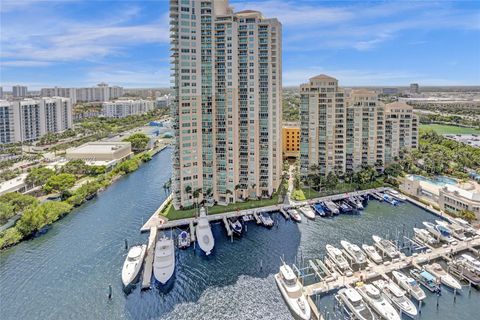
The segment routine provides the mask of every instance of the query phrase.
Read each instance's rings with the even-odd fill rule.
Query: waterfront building
[[[258,11],[247,10],[234,13],[227,0],[209,1],[187,1],[171,0],[170,5],[171,40],[174,99],[171,107],[174,124],[176,146],[173,156],[173,203],[176,208],[190,206],[194,203],[193,192],[201,189],[198,201],[202,201],[204,196],[220,203],[231,203],[240,198],[271,196],[280,183],[282,166],[281,147],[281,100],[282,96],[281,43],[282,26],[278,20],[266,18]]]
[[[283,124],[282,129],[282,149],[283,159],[292,158],[298,159],[300,156],[300,123],[296,122],[288,122]]]
[[[104,102],[102,105],[102,112],[105,117],[114,118],[121,118],[134,115],[139,115],[144,114],[154,109],[154,102],[149,100],[118,100],[111,102]]]
[[[418,148],[418,129],[419,123],[418,116],[414,115],[413,111],[413,107],[401,102],[394,102],[385,105],[385,164],[396,161],[400,155],[400,153],[403,149]]]
[[[40,96],[43,97],[62,97],[69,98],[71,99],[71,103],[74,104],[77,102],[77,89],[75,88],[70,88],[55,87],[51,88],[42,88],[40,91]]]
[[[85,161],[88,165],[103,165],[109,168],[113,166],[117,163],[129,158],[133,155],[130,142],[119,142],[121,141],[109,142],[98,141],[96,142],[90,142],[77,147],[67,149],[65,156],[67,160],[76,160],[80,159]]]
[[[22,98],[27,97],[28,90],[27,86],[17,85],[13,86],[12,87],[12,96],[15,98]]]
[[[0,101],[0,143],[12,143],[39,140],[45,133],[58,133],[72,127],[73,123],[72,118],[72,107],[69,98],[56,97],[52,98],[28,99],[12,101]]]

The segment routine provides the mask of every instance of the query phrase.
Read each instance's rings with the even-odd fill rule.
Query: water
[[[452,185],[456,185],[458,183],[455,179],[444,176],[437,176],[433,178],[427,178],[423,176],[419,175],[410,175],[414,180],[428,182],[438,186]]]
[[[415,224],[419,227],[424,220],[433,221],[436,217],[408,203],[395,208],[372,200],[361,216],[340,216],[333,219],[319,219],[298,224],[276,215],[278,226],[268,230],[249,222],[246,236],[230,242],[221,223],[213,224],[213,230],[216,241],[214,254],[206,259],[192,249],[177,252],[177,267],[173,287],[167,292],[161,292],[157,289],[141,292],[137,287],[127,296],[122,290],[120,275],[125,256],[124,243],[125,237],[132,244],[146,241],[147,235],[138,233],[139,228],[166,197],[162,187],[171,174],[170,163],[171,150],[166,149],[134,173],[116,182],[98,197],[54,225],[47,234],[0,253],[0,319],[7,319],[246,319],[292,319],[276,287],[273,274],[277,272],[281,255],[289,264],[300,258],[317,258],[324,254],[325,245],[329,243],[339,246],[340,240],[345,239],[358,243],[371,241],[371,234],[392,235],[397,231],[409,231]],[[430,296],[422,309],[422,319],[472,319],[473,312],[478,311],[479,292],[472,289],[471,296],[466,288],[453,304],[453,294],[446,291],[440,299],[440,307],[436,311],[436,297]],[[320,309],[333,311],[332,296],[326,296],[320,300]],[[107,299],[109,283],[113,288],[112,300]]]

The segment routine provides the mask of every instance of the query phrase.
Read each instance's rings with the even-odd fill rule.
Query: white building
[[[121,97],[124,95],[124,91],[123,87],[115,86],[110,86],[105,83],[101,83],[94,87],[76,88],[64,88],[60,87],[46,88],[41,88],[41,96],[48,97],[52,97],[57,96],[70,98],[74,105],[77,101],[86,102],[92,102],[96,101],[101,102],[107,101]]]
[[[27,86],[15,85],[16,86],[12,86],[12,96],[15,98],[22,98],[27,97],[28,90]]]
[[[32,141],[37,140],[46,133],[54,133],[61,132],[72,127],[72,108],[70,99],[59,97],[51,98],[28,99],[13,101],[0,101],[0,143],[13,143],[23,141]]]
[[[247,10],[234,13],[227,0],[186,1],[172,0],[170,6],[171,41],[174,100],[171,107],[176,140],[176,146],[173,156],[173,203],[176,208],[193,205],[193,191],[202,189],[198,201],[202,201],[205,194],[220,203],[230,203],[239,198],[269,196],[279,187],[282,169],[281,134],[282,64],[281,43],[282,27],[279,20],[266,18],[258,11]]]
[[[104,102],[102,105],[102,112],[105,117],[121,118],[133,115],[139,115],[144,114],[154,109],[154,102],[149,100],[119,100],[111,102]]]
[[[40,92],[40,96],[43,97],[63,97],[70,98],[73,105],[77,102],[77,89],[75,88],[70,88],[54,87],[52,88],[42,88]]]

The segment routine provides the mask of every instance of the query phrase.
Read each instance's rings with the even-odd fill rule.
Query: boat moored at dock
[[[205,252],[207,256],[210,254],[214,247],[214,238],[212,232],[206,213],[205,209],[202,207],[200,210],[200,214],[198,220],[196,228],[196,236],[200,249]]]
[[[318,203],[317,203],[313,205],[313,209],[314,209],[316,213],[322,217],[325,217],[326,215],[325,209],[322,204]]]
[[[287,212],[293,220],[297,222],[301,222],[302,218],[301,220],[301,215],[299,213],[296,209],[290,208],[292,209],[288,209]]]
[[[382,257],[380,255],[374,246],[366,245],[368,244],[363,244],[362,247],[366,254],[373,262],[377,264],[381,264],[383,261]]]
[[[433,275],[426,271],[417,269],[412,269],[411,271],[410,269],[410,274],[420,283],[427,289],[432,292],[436,292],[440,291],[435,278]]]
[[[439,241],[433,237],[433,235],[425,229],[419,228],[413,228],[415,237],[419,240],[426,244],[430,245],[434,245],[439,243]]]
[[[444,270],[441,265],[437,263],[432,263],[434,264],[425,265],[424,268],[427,271],[436,278],[437,282],[441,282],[444,285],[452,289],[457,290],[461,290],[462,288],[461,284],[451,275]]]
[[[400,256],[400,252],[398,251],[396,247],[391,241],[387,240],[375,235],[372,235],[372,238],[375,243],[380,250],[391,259],[394,259],[399,257]]]
[[[390,189],[386,191],[386,193],[398,201],[404,202],[408,199],[406,197],[396,190],[392,189]]]
[[[473,271],[466,266],[463,259],[462,260],[461,257],[448,263],[449,269],[449,271],[457,276],[462,279],[464,279],[468,282],[475,286],[479,286],[480,284],[480,273],[478,274]]]
[[[235,218],[230,218],[229,220],[229,224],[232,231],[237,235],[241,235],[242,233],[243,227],[239,219]]]
[[[329,200],[330,201],[325,201],[324,204],[333,215],[338,215],[340,212],[337,206],[333,201]]]
[[[422,301],[426,298],[426,294],[415,279],[406,275],[399,271],[392,271],[393,278],[395,279],[400,286],[415,299],[418,301]]]
[[[341,250],[331,245],[327,244],[326,247],[327,254],[328,256],[332,261],[334,263],[342,270],[347,270],[349,269],[349,265]]]
[[[480,275],[480,261],[476,259],[470,255],[465,253],[466,254],[462,254],[460,258],[461,258],[464,264],[464,265],[477,274]]]
[[[262,211],[259,215],[260,220],[263,225],[269,228],[271,228],[274,224],[274,222],[270,215],[266,212],[264,211]]]
[[[383,194],[383,200],[386,202],[391,204],[395,206],[398,204],[398,200],[397,200],[391,196],[387,194]]]
[[[373,320],[377,319],[377,318],[368,305],[364,301],[361,295],[357,291],[357,290],[351,287],[340,289],[337,296],[343,304],[347,311],[354,315],[354,319],[365,320]]]
[[[398,313],[392,305],[386,298],[384,294],[382,294],[378,288],[371,284],[365,284],[357,288],[360,294],[364,299],[373,309],[376,312],[380,315],[382,319],[389,320],[400,320],[400,317]]]
[[[183,230],[183,231],[180,232],[177,238],[178,246],[180,249],[184,249],[189,247],[191,242],[191,238],[189,233],[188,232]]]
[[[356,245],[344,240],[343,239],[340,243],[347,253],[347,254],[351,256],[352,258],[353,263],[360,265],[364,264],[368,261],[367,260],[365,253]]]
[[[280,267],[279,273],[275,274],[275,280],[280,291],[284,299],[292,313],[294,317],[299,319],[306,320],[310,320],[311,316],[311,310],[306,297],[303,291],[302,285],[299,282],[297,277],[294,273],[292,269],[287,265],[285,264]]]
[[[441,220],[435,220],[435,222],[439,225],[441,225],[448,229],[452,236],[457,239],[462,241],[467,239],[467,238],[464,232],[464,228],[458,225],[454,224],[449,224],[448,222]]]
[[[315,220],[315,213],[310,206],[306,205],[299,208],[299,209],[302,213],[303,214],[309,219]]]
[[[138,246],[134,246],[129,249],[126,259],[123,265],[122,272],[122,282],[125,288],[134,282],[138,275],[141,269],[144,259],[146,251],[146,245],[140,245]]]
[[[454,240],[451,235],[450,231],[445,227],[443,225],[435,224],[428,222],[424,221],[423,224],[426,228],[437,240],[448,243],[452,243]]]
[[[468,233],[471,235],[475,235],[480,234],[480,231],[471,226],[468,222],[460,218],[454,218],[451,222],[462,227],[466,233]]]
[[[416,307],[411,300],[407,298],[405,294],[406,292],[403,290],[391,280],[386,281],[384,280],[377,280],[372,282],[379,290],[383,292],[387,298],[401,313],[406,315],[412,318],[416,317],[418,312]]]
[[[156,245],[153,266],[154,277],[160,284],[165,285],[168,281],[173,275],[175,268],[175,260],[174,241],[165,236],[163,236],[157,241]]]

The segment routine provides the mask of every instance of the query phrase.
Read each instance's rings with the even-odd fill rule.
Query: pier
[[[142,284],[141,288],[146,289],[150,288],[152,272],[153,270],[153,262],[155,251],[155,247],[157,235],[157,229],[153,227],[152,226],[150,233],[148,242],[147,246],[146,257],[145,259],[142,280]]]

